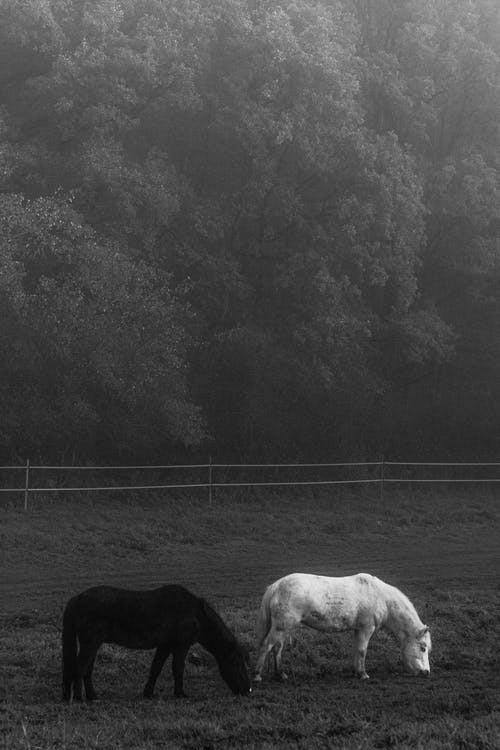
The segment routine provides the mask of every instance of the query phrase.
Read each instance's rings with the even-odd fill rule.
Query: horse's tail
[[[62,649],[63,681],[62,697],[64,701],[69,701],[71,697],[71,689],[76,676],[77,662],[77,635],[74,611],[74,599],[70,599],[64,611],[63,618]]]
[[[272,584],[265,591],[262,599],[257,621],[257,635],[259,646],[261,646],[271,627],[272,622],[272,618],[270,604],[272,595],[274,591]]]

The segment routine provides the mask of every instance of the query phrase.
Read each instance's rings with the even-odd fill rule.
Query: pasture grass
[[[16,750],[83,748],[134,750],[158,748],[424,748],[456,748],[490,750],[500,748],[500,616],[499,553],[500,503],[495,492],[445,491],[402,492],[394,488],[381,498],[377,492],[240,493],[234,496],[218,490],[211,508],[204,498],[139,495],[133,498],[66,496],[34,497],[26,514],[17,500],[4,502],[2,537],[3,561],[0,671],[4,719],[0,747]],[[411,678],[403,673],[397,646],[383,631],[373,638],[366,661],[371,680],[362,683],[351,675],[351,635],[330,636],[306,630],[296,632],[282,659],[290,680],[278,684],[268,672],[249,698],[234,697],[220,678],[214,659],[199,646],[193,646],[186,667],[185,684],[188,700],[174,699],[169,661],[158,681],[158,698],[149,702],[140,698],[152,655],[104,645],[96,662],[95,683],[100,699],[92,704],[64,706],[60,701],[60,631],[62,610],[68,598],[87,586],[105,582],[140,588],[168,582],[182,582],[198,594],[206,595],[249,648],[252,664],[256,655],[254,623],[263,590],[273,579],[295,570],[333,575],[369,571],[400,587],[413,600],[423,620],[431,626],[433,641],[430,679]]]

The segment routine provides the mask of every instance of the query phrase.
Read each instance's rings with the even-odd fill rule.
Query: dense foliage
[[[500,419],[500,207],[498,182],[500,145],[500,9],[496,0],[294,0],[23,0],[0,0],[0,263],[1,451],[7,456],[151,457],[196,444],[225,456],[363,456],[498,456],[497,425]]]

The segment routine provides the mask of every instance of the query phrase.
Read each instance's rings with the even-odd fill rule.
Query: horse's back
[[[360,573],[348,576],[333,577],[321,575],[304,573],[292,573],[279,579],[268,587],[269,594],[279,591],[281,593],[296,591],[320,592],[336,590],[357,591],[380,590],[382,581],[369,573]]]
[[[146,611],[152,607],[161,607],[170,606],[177,609],[196,607],[200,600],[183,586],[176,584],[169,584],[154,589],[146,590],[137,590],[105,585],[90,587],[74,597],[69,601],[67,606],[82,608],[103,609],[134,606]]]
[[[134,590],[105,585],[92,587],[83,591],[69,601],[67,607],[71,612],[80,635],[92,633],[99,634],[101,641],[112,642],[134,648],[151,648],[159,641],[169,637],[175,637],[177,629],[185,627],[185,623],[197,620],[202,600],[180,585],[170,584],[151,590]],[[138,645],[132,645],[136,640]]]
[[[69,601],[67,607],[80,641],[114,643],[128,648],[139,649],[152,649],[163,643],[173,643],[187,639],[194,643],[198,632],[203,610],[203,600],[182,586],[174,583],[149,590],[134,590],[105,585],[92,587],[83,591]]]
[[[378,622],[385,617],[385,602],[380,580],[369,574],[362,573],[341,577],[331,577],[312,574],[292,573],[274,582],[268,589],[269,606],[275,621],[289,624],[298,623],[322,630],[348,630],[368,621]]]

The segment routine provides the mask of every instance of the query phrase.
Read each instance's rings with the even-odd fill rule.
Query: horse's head
[[[248,667],[248,654],[245,648],[236,641],[229,646],[226,652],[222,655],[219,654],[218,662],[221,675],[232,691],[238,695],[248,695],[252,690]]]
[[[404,665],[408,672],[415,675],[429,675],[430,671],[429,656],[432,646],[429,629],[426,625],[425,627],[405,639],[402,650]]]

